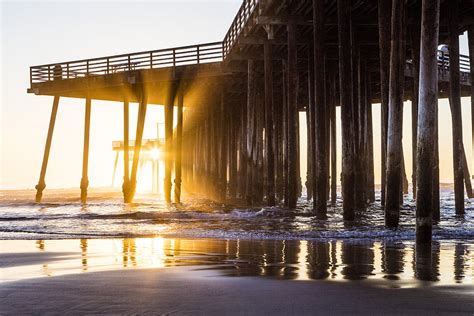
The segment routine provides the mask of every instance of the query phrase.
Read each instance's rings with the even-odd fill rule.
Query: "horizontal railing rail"
[[[449,81],[449,76],[450,62],[449,53],[438,49],[437,59],[438,69],[438,77],[440,81]],[[460,55],[459,65],[460,71],[460,80],[462,84],[469,84],[471,82],[470,77],[470,63],[469,56],[464,55]],[[406,66],[409,73],[411,77],[413,68],[413,61],[408,59]]]
[[[155,146],[160,146],[164,145],[165,141],[165,138],[159,138],[155,139],[143,139],[141,143],[141,146],[145,147],[150,146],[157,147]],[[124,146],[124,141],[112,141],[112,149],[115,150],[123,150]],[[135,140],[129,140],[129,147],[131,148],[135,146]]]
[[[226,58],[234,46],[238,39],[242,31],[253,14],[258,5],[259,0],[244,0],[226,35],[223,41],[223,55],[224,59]]]
[[[141,52],[80,60],[51,64],[35,66],[30,67],[30,84],[50,81],[54,80],[69,79],[100,75],[105,75],[128,71],[172,67],[219,62],[223,60],[223,50],[222,41],[204,44]]]
[[[450,67],[450,57],[448,52],[446,52],[439,50],[438,53],[438,67],[443,71],[448,72]],[[469,56],[464,55],[460,55],[459,63],[460,65],[460,71],[469,73],[470,71],[470,61]]]

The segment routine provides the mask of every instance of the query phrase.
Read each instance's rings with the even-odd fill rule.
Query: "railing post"
[[[30,88],[31,86],[33,81],[32,78],[32,67],[30,67]]]
[[[173,49],[173,67],[176,67],[176,58],[175,49]]]
[[[69,79],[69,63],[67,63],[67,79]]]
[[[131,62],[130,55],[128,55],[128,70],[131,71]]]
[[[109,68],[110,62],[108,57],[107,60],[107,68],[106,73],[109,74]]]
[[[89,76],[89,60],[87,60],[86,65],[86,76]]]
[[[51,79],[51,68],[49,64],[48,66],[48,81],[52,80]]]
[[[200,62],[200,47],[198,44],[197,49],[197,63],[199,66]]]
[[[153,52],[150,52],[150,68],[153,69]]]

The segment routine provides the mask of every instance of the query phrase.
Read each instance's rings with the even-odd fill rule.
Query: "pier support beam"
[[[336,93],[336,78],[335,73],[331,77],[332,79],[330,84],[331,88],[329,93],[331,93],[333,102],[329,104],[330,108],[330,139],[331,175],[331,205],[334,206],[336,205],[337,195],[337,134],[336,111],[336,107],[338,100]]]
[[[315,162],[313,176],[313,209],[319,219],[326,219],[327,205],[328,177],[327,135],[326,131],[328,126],[327,119],[325,89],[325,68],[324,9],[324,0],[313,0],[313,13],[314,67],[315,103],[315,111],[314,124],[316,128],[314,137],[315,147]]]
[[[130,183],[129,178],[130,174],[129,169],[129,104],[128,100],[125,100],[123,106],[124,131],[124,153],[123,151],[124,159],[124,173],[122,189],[124,200],[127,204],[129,202],[130,190]]]
[[[468,31],[468,39],[469,55],[470,65],[471,87],[471,125],[472,123],[471,129],[472,143],[472,147],[471,147],[474,153],[474,23],[469,26]],[[472,171],[473,169],[474,171],[474,166],[473,161],[470,162],[473,167]]]
[[[164,188],[164,194],[166,203],[171,203],[171,194],[172,184],[171,180],[172,166],[172,153],[173,147],[172,143],[173,139],[173,113],[174,93],[169,92],[164,106],[165,118],[165,165]]]
[[[272,47],[272,42],[267,40],[264,44],[264,70],[265,92],[265,149],[266,171],[266,183],[265,190],[267,205],[270,206],[275,206],[275,166],[274,143],[273,139],[274,135],[273,121],[274,110],[273,101],[273,70]]]
[[[182,146],[183,124],[183,93],[181,90],[178,94],[177,115],[176,137],[175,160],[175,177],[174,184],[175,182],[174,193],[174,200],[176,204],[181,204],[181,195],[182,173]]]
[[[288,89],[288,114],[287,118],[288,140],[288,152],[287,156],[288,162],[288,181],[287,185],[288,193],[288,208],[293,209],[296,207],[298,194],[298,137],[298,122],[297,97],[298,93],[297,88],[298,73],[297,66],[296,26],[297,25],[291,23],[287,25],[288,39],[288,67],[287,71]]]
[[[367,76],[367,111],[366,130],[367,128],[366,140],[367,174],[367,198],[369,203],[375,202],[375,187],[374,164],[373,137],[373,131],[372,108],[372,101],[371,78],[370,73]]]
[[[382,133],[381,138],[381,203],[383,207],[385,204],[386,174],[387,139],[388,121],[389,85],[389,80],[390,66],[389,62],[390,58],[390,46],[391,26],[389,22],[391,18],[391,12],[392,0],[378,0],[378,13],[379,35],[380,76],[381,98],[381,119],[382,125],[381,129]]]
[[[450,0],[448,17],[449,23],[449,60],[450,64],[449,71],[450,76],[449,85],[449,95],[452,120],[453,148],[454,189],[455,195],[455,204],[456,214],[464,214],[464,175],[462,158],[463,152],[462,127],[461,99],[460,78],[459,33],[459,4],[458,0]]]
[[[87,191],[89,183],[88,178],[88,170],[89,148],[90,130],[91,108],[91,99],[86,97],[85,112],[84,138],[83,151],[83,157],[82,176],[80,184],[81,194],[81,203],[86,203],[87,199]]]
[[[410,31],[411,47],[411,56],[413,68],[413,79],[411,107],[412,129],[412,181],[413,199],[416,199],[416,170],[417,166],[416,162],[417,142],[418,116],[419,89],[420,71],[420,42],[421,20],[421,9],[419,6],[415,6],[414,11],[414,24]]]
[[[314,184],[316,177],[315,160],[316,162],[315,141],[315,90],[314,71],[315,73],[314,60],[314,38],[309,39],[308,52],[308,102],[306,111],[307,137],[307,179],[306,183],[307,193],[307,201],[313,199],[313,206],[315,201],[314,190]]]
[[[130,203],[132,202],[136,191],[137,177],[138,170],[140,159],[141,146],[142,142],[144,126],[146,116],[147,106],[147,96],[142,91],[140,99],[137,122],[136,137],[134,147],[134,152],[133,157],[132,168],[130,178],[128,193],[125,197],[125,202]]]
[[[48,131],[43,158],[41,170],[39,179],[38,183],[35,187],[37,191],[35,200],[37,202],[41,202],[43,190],[46,188],[45,179],[46,171],[48,163],[50,151],[52,139],[55,123],[59,102],[59,96],[54,96],[53,104]]]
[[[116,152],[116,157],[115,157],[113,173],[111,185],[111,187],[114,187],[115,179],[117,168],[119,157],[119,151]]]
[[[403,42],[404,40],[404,24],[405,4],[404,0],[393,0],[392,15],[392,27],[391,31],[392,35],[390,63],[389,107],[388,137],[387,150],[386,186],[385,215],[385,223],[387,227],[397,227],[399,222],[400,200],[402,185],[402,158],[402,138],[403,116],[403,96],[404,78],[405,54]]]
[[[226,110],[226,99],[225,86],[222,86],[222,90],[220,93],[219,111],[219,116],[218,131],[217,136],[219,143],[219,154],[218,152],[219,158],[218,184],[219,192],[219,199],[223,202],[226,200],[228,188],[228,182],[227,173],[230,159],[228,152],[229,139],[231,128],[230,120],[228,118],[229,116]]]
[[[245,138],[246,148],[245,150],[247,166],[246,171],[247,171],[246,182],[246,200],[249,205],[254,202],[256,188],[254,187],[256,182],[254,178],[256,166],[253,159],[254,155],[256,138],[254,135],[256,133],[255,122],[255,109],[257,88],[256,87],[256,78],[255,63],[252,59],[248,61],[247,96],[246,118],[245,122],[246,126],[244,126],[243,135]]]
[[[341,115],[342,141],[342,184],[343,206],[343,218],[346,220],[354,220],[355,216],[355,161],[354,157],[355,151],[355,144],[353,132],[354,129],[353,122],[354,111],[352,97],[352,70],[351,41],[350,37],[351,31],[350,23],[351,19],[351,1],[347,0],[337,0],[338,19],[339,57],[339,68]]]
[[[282,201],[284,198],[284,177],[285,173],[284,162],[285,161],[284,154],[285,150],[284,145],[285,132],[284,123],[284,111],[286,111],[286,104],[282,98],[274,99],[275,117],[275,131],[276,147],[275,145],[277,159],[276,178],[276,193],[279,201]],[[286,83],[284,75],[283,64],[282,67],[282,75],[277,77],[279,86],[281,89],[281,94],[284,95],[284,92]]]
[[[430,243],[432,234],[432,213],[434,205],[433,195],[436,176],[434,172],[436,163],[435,151],[437,147],[437,111],[438,103],[437,99],[438,85],[437,48],[438,44],[439,28],[440,0],[423,0],[422,5],[421,46],[420,44],[420,76],[418,120],[417,159],[417,189],[416,212],[416,241],[419,243]]]

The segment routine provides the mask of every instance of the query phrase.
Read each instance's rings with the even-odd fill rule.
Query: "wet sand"
[[[314,242],[306,241],[291,242],[271,241],[237,241],[202,239],[197,240],[150,238],[137,239],[89,240],[62,240],[34,241],[20,240],[0,241],[0,305],[2,314],[135,314],[250,314],[299,315],[320,313],[339,314],[474,314],[474,291],[471,252],[472,248],[469,244],[462,251],[449,243],[437,245],[434,252],[425,257],[415,256],[411,263],[411,248],[373,243]],[[329,256],[324,256],[327,247]],[[437,258],[432,263],[428,258]]]
[[[2,288],[0,302],[4,314],[40,313],[55,314],[147,314],[248,314],[297,315],[321,313],[344,314],[442,314],[459,313],[472,314],[474,310],[473,288],[445,287],[434,288],[384,289],[371,284],[338,282],[288,281],[250,277],[242,278],[223,277],[209,271],[197,271],[191,267],[101,272],[35,279],[4,284]]]

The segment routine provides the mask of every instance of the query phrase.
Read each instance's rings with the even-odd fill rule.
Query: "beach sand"
[[[260,314],[283,315],[330,314],[452,314],[474,314],[474,286],[469,284],[434,285],[428,282],[414,282],[404,287],[377,277],[356,281],[340,279],[330,280],[291,280],[269,276],[239,276],[225,271],[237,269],[234,265],[211,261],[197,246],[205,244],[210,252],[217,241],[190,241],[195,253],[167,254],[170,259],[155,262],[155,267],[144,260],[140,263],[140,254],[135,252],[133,260],[139,260],[134,266],[126,266],[124,262],[129,262],[122,252],[119,256],[110,249],[113,240],[89,240],[90,249],[87,255],[79,251],[63,251],[80,240],[67,241],[55,240],[47,241],[47,250],[33,249],[44,244],[21,240],[17,241],[0,241],[0,264],[2,280],[0,287],[0,307],[2,315],[35,314],[213,314]],[[109,249],[102,253],[97,245]]]
[[[4,284],[1,293],[2,314],[21,314],[25,313],[52,314],[187,314],[249,314],[296,315],[322,313],[339,314],[343,313],[352,314],[437,314],[460,313],[470,314],[474,311],[473,288],[452,287],[397,289],[386,289],[364,283],[297,281],[286,281],[251,277],[237,278],[223,277],[208,271],[196,271],[191,268],[179,268],[147,269],[76,274],[50,278],[41,278]]]

